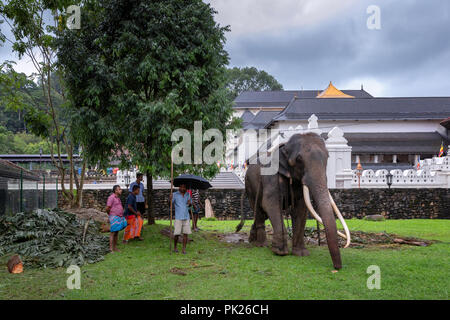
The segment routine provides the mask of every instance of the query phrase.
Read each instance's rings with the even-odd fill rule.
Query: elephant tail
[[[236,233],[240,231],[243,227],[245,223],[245,219],[246,217],[244,213],[243,207],[245,194],[245,189],[243,189],[241,196],[241,220],[239,224],[236,228]]]
[[[246,189],[245,188],[242,192],[241,199],[241,220],[239,224],[236,228],[236,232],[239,232],[243,227],[245,223],[246,216],[243,209],[244,203],[244,198],[246,193]],[[253,209],[255,213],[256,211],[259,206],[259,202],[261,187],[261,183],[259,183],[258,186],[255,199],[254,200],[254,207]]]

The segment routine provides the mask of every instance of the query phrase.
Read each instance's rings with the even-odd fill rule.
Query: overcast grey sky
[[[331,80],[340,89],[358,89],[363,83],[366,90],[377,96],[450,96],[450,1],[444,0],[310,0],[210,0],[211,5],[218,11],[217,20],[221,25],[230,25],[232,30],[228,36],[227,49],[230,55],[232,66],[254,66],[273,74],[283,85],[285,89],[324,89]],[[381,11],[381,30],[371,30],[367,29],[367,6],[377,4]]]
[[[287,89],[324,89],[331,80],[339,89],[359,89],[362,83],[365,89],[376,96],[450,96],[450,1],[446,0],[254,0],[204,0],[210,3],[218,12],[216,19],[221,25],[230,25],[232,30],[227,36],[226,48],[230,55],[231,66],[253,66],[265,70],[275,76]],[[378,5],[381,10],[381,30],[371,30],[367,29],[367,20],[370,15],[366,12],[368,5]],[[10,46],[0,47],[0,61],[17,58],[10,52]],[[29,74],[33,68],[28,60],[18,62],[18,69]]]

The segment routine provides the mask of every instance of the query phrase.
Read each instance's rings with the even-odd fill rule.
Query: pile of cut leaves
[[[369,246],[394,246],[403,245],[422,246],[426,247],[434,243],[436,241],[422,239],[411,237],[405,237],[394,234],[389,234],[384,232],[378,233],[358,231],[351,231],[351,242],[350,247],[357,248],[363,248]],[[318,233],[316,227],[306,227],[305,231],[306,244],[318,244]],[[320,239],[322,244],[326,246],[326,238],[325,229],[320,229]],[[340,247],[344,247],[346,240],[340,237],[338,237]]]
[[[81,266],[87,263],[94,263],[103,260],[105,255],[109,252],[109,246],[108,237],[100,233],[97,223],[91,220],[83,220],[78,218],[73,214],[58,210],[48,210],[38,209],[32,212],[0,217],[0,257],[9,254],[19,254],[25,266],[51,268],[73,265]]]

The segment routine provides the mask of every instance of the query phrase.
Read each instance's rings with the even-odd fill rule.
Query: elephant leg
[[[254,222],[251,228],[249,239],[249,243],[250,242],[257,246],[265,246],[266,244],[266,238],[265,223],[266,217],[265,213],[260,209],[262,208],[257,208],[253,211],[255,211],[255,217]]]
[[[255,222],[254,222],[251,227],[250,233],[249,236],[249,242],[252,243],[256,242],[257,238],[257,231],[256,227]]]
[[[297,201],[292,214],[293,233],[292,248],[292,254],[298,256],[309,256],[309,251],[306,249],[304,239],[304,233],[306,222],[307,215],[307,211],[305,203],[303,200]]]
[[[266,239],[267,241],[265,226],[266,215],[262,210],[255,220],[256,236],[256,241],[255,245],[258,246],[265,246],[266,244]]]
[[[262,205],[264,210],[267,214],[269,218],[272,225],[273,231],[272,246],[272,250],[275,254],[280,255],[286,255],[290,252],[288,251],[287,236],[288,232],[285,226],[279,199],[278,197],[278,193],[270,192],[265,193],[262,201]]]

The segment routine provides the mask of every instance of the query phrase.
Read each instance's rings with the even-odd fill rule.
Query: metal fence
[[[39,178],[34,180],[28,179],[27,175],[20,174],[18,178],[4,177],[0,176],[0,215],[31,211],[38,208],[56,208],[58,200],[58,179],[46,177],[45,175],[39,176]]]

